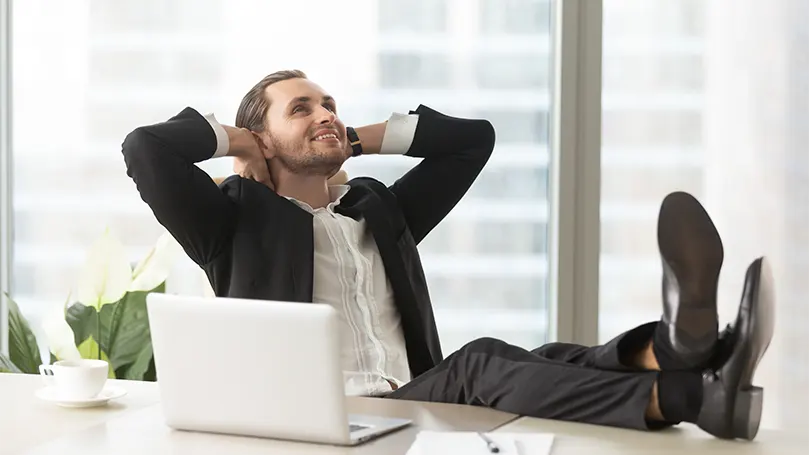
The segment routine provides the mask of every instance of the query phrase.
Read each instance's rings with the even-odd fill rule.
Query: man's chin
[[[319,147],[336,148],[343,148],[343,144],[340,141],[336,140],[311,140],[310,142],[315,145]]]
[[[332,160],[309,163],[305,166],[301,168],[302,173],[312,176],[324,176],[329,178],[336,174],[341,168],[345,160],[341,158]]]
[[[284,156],[282,155],[278,156],[281,165],[294,174],[309,176],[323,176],[329,178],[339,171],[346,159],[342,150],[338,148],[327,152],[319,147],[317,149],[313,148],[309,150],[309,155],[304,157]]]

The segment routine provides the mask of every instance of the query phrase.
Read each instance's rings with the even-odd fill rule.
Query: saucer
[[[106,386],[96,397],[85,399],[69,399],[60,397],[55,387],[47,387],[37,390],[35,394],[37,397],[45,401],[51,402],[59,406],[73,408],[85,408],[105,405],[110,401],[122,397],[127,393],[125,389],[115,386]]]

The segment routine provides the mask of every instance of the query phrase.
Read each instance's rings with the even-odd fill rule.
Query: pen
[[[488,437],[483,433],[481,432],[476,433],[486,442],[488,450],[492,453],[499,453],[500,451],[499,447]]]

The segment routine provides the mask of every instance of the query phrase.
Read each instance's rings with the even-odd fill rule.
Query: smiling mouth
[[[336,134],[334,133],[325,133],[327,134],[322,134],[317,136],[312,139],[314,141],[322,141],[337,140],[338,138]]]

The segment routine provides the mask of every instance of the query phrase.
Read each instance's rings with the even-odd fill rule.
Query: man
[[[444,360],[416,245],[453,209],[484,167],[494,147],[495,133],[487,120],[453,118],[422,105],[407,115],[393,114],[388,121],[355,129],[341,123],[334,99],[299,71],[281,71],[267,76],[248,92],[239,107],[234,128],[187,108],[166,122],[134,129],[122,144],[127,168],[145,202],[196,263],[204,269],[217,296],[331,304],[340,312],[342,324],[342,363],[349,389],[387,398],[461,403],[486,406],[517,414],[641,429],[655,428],[690,421],[720,438],[753,438],[758,430],[763,390],[752,385],[753,374],[771,339],[773,306],[769,268],[763,258],[750,265],[736,323],[719,336],[716,308],[717,281],[723,260],[723,245],[708,215],[694,198],[685,193],[671,193],[661,205],[658,236],[664,267],[662,320],[637,327],[603,346],[589,347],[554,343],[529,351],[492,339],[476,339]],[[424,159],[389,188],[372,178],[356,178],[343,185],[329,185],[329,180],[351,156],[378,154],[401,154]],[[193,163],[221,156],[235,156],[238,173],[218,185]]]

